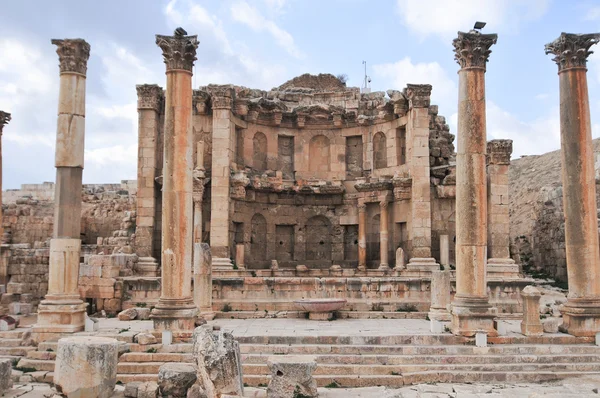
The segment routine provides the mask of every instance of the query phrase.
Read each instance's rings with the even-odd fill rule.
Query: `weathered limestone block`
[[[121,321],[130,321],[135,319],[137,315],[137,311],[136,308],[130,308],[120,312],[118,315],[118,319]]]
[[[153,381],[148,381],[150,382],[145,382],[139,385],[137,391],[137,398],[157,398],[159,393],[159,388],[157,383]]]
[[[312,375],[317,366],[316,361],[314,357],[307,357],[283,356],[281,357],[270,357],[267,363],[271,372],[271,379],[267,391],[267,397],[290,398],[294,398],[299,396],[306,397],[318,397],[317,386],[316,382]]]
[[[437,321],[450,321],[451,317],[448,310],[451,300],[451,275],[449,270],[447,271],[433,271],[431,277],[431,302],[429,314],[429,319]]]
[[[160,393],[164,396],[175,398],[186,398],[188,389],[197,381],[196,369],[193,365],[184,363],[166,363],[162,365],[161,364],[158,375],[158,382]]]
[[[12,363],[10,359],[0,359],[0,395],[2,395],[12,387]]]
[[[210,327],[202,326],[195,329],[193,335],[193,354],[198,368],[197,383],[203,388],[208,398],[218,397],[223,394],[229,394],[235,396],[243,396],[243,385],[239,346],[230,333],[219,331],[214,334]]]
[[[135,336],[135,339],[139,345],[145,345],[156,344],[157,340],[155,336],[149,333],[140,333]]]
[[[551,318],[547,318],[541,321],[542,323],[543,328],[543,332],[548,333],[558,333],[560,324],[562,323],[560,318],[552,317]]]
[[[54,382],[58,390],[69,398],[75,397],[80,398],[107,398],[113,395],[116,382],[119,341],[111,338],[86,336],[75,336],[59,339],[54,374]]]
[[[194,384],[188,391],[187,394],[187,398],[207,398],[207,396],[204,390],[198,384]]]
[[[123,394],[125,398],[137,398],[138,394],[138,390],[139,386],[143,383],[139,382],[130,382],[125,385],[125,388]]]
[[[521,297],[523,298],[523,319],[521,325],[521,330],[524,335],[529,336],[538,336],[543,334],[543,327],[540,320],[539,309],[539,303],[541,296],[541,292],[536,287],[529,285],[524,288],[521,293]]]
[[[135,307],[135,309],[137,313],[136,319],[139,320],[146,320],[150,319],[151,309],[149,308]]]
[[[396,262],[395,269],[398,270],[402,270],[406,268],[405,257],[405,253],[403,249],[404,248],[398,247],[395,254],[396,259],[395,257]]]

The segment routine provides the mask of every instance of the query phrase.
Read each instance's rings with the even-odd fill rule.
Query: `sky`
[[[191,0],[109,0],[97,1],[65,0],[21,0],[4,2],[0,16],[0,110],[12,112],[12,121],[5,127],[2,139],[3,161],[3,189],[17,189],[22,184],[55,180],[54,160],[59,74],[57,55],[50,39],[83,38],[91,44],[91,56],[88,62],[84,183],[107,183],[136,178],[137,148],[136,84],[151,83],[165,86],[165,69],[160,50],[155,44],[154,34],[170,34],[180,25],[200,39],[193,81],[194,86],[229,83],[267,90],[303,73],[347,74],[349,86],[362,86],[365,60],[373,91],[402,90],[407,83],[433,84],[432,103],[439,105],[439,113],[447,118],[452,133],[456,134],[458,66],[454,60],[452,41],[459,30],[468,31],[476,20],[488,22],[483,33],[498,33],[498,42],[492,49],[486,75],[487,140],[505,138],[514,140],[513,159],[525,155],[540,154],[560,148],[557,65],[544,52],[544,45],[558,37],[561,32],[586,33],[600,32],[600,0]],[[588,77],[593,136],[600,137],[600,44],[588,63]]]

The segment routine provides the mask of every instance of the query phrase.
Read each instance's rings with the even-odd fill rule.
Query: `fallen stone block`
[[[9,316],[3,316],[1,317],[0,318],[0,331],[5,331],[12,330],[16,328],[16,320],[13,318]]]
[[[267,393],[267,397],[290,398],[294,398],[299,396],[306,397],[317,397],[318,395],[316,382],[312,375],[317,366],[316,359],[312,357],[281,356],[283,357],[269,357],[267,363],[271,373],[271,379],[268,386]]]
[[[129,398],[137,398],[138,394],[138,389],[142,382],[130,382],[125,385],[124,393],[123,391],[123,393],[124,397]]]
[[[119,341],[111,338],[87,336],[75,336],[59,339],[58,344],[54,374],[54,380],[57,390],[68,397],[74,397],[107,398],[112,396],[116,382]]]
[[[140,333],[135,336],[135,338],[136,342],[141,345],[145,345],[156,344],[157,342],[157,338],[153,335],[149,333]]]
[[[136,319],[139,320],[146,320],[150,319],[151,309],[149,308],[134,307],[137,313],[137,315]]]
[[[175,398],[186,398],[188,390],[197,381],[197,372],[194,365],[183,363],[165,363],[159,367],[158,379],[159,391],[163,396]]]
[[[205,392],[208,397],[216,397],[226,394],[243,397],[243,387],[242,374],[239,345],[230,333],[221,331],[214,333],[211,327],[205,326],[196,327],[193,334],[193,355],[196,360],[197,370],[197,383]]]
[[[550,317],[552,318],[547,318],[542,320],[541,322],[543,327],[543,332],[546,333],[558,333],[559,331],[559,327],[562,322],[562,319],[558,318]]]
[[[12,361],[9,359],[0,359],[0,395],[2,395],[11,388],[13,383],[12,378]]]
[[[159,393],[159,387],[157,383],[152,381],[148,381],[150,382],[145,382],[140,384],[138,387],[137,394],[137,398],[157,398]]]
[[[137,311],[136,308],[130,308],[120,312],[118,315],[118,319],[122,321],[130,321],[135,319],[137,315]]]

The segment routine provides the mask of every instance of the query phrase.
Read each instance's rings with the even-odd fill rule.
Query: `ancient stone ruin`
[[[446,121],[431,102],[432,85],[416,84],[385,92],[364,93],[330,74],[298,76],[268,91],[232,85],[191,86],[199,39],[179,28],[171,35],[155,36],[166,66],[166,87],[152,83],[137,86],[139,122],[138,179],[117,184],[83,185],[86,75],[91,46],[83,39],[54,40],[61,68],[54,183],[31,184],[3,193],[0,258],[0,354],[22,357],[12,375],[0,365],[0,391],[10,388],[11,379],[55,383],[55,392],[68,396],[110,396],[116,389],[126,397],[196,397],[245,396],[245,385],[254,394],[277,397],[319,396],[318,387],[399,386],[435,382],[549,381],[598,371],[600,353],[595,345],[600,331],[600,252],[598,240],[597,201],[586,75],[587,57],[600,36],[564,34],[545,47],[559,67],[563,172],[561,211],[564,220],[564,247],[568,294],[522,272],[523,239],[511,237],[511,192],[522,193],[510,186],[512,140],[486,140],[485,71],[497,35],[461,31],[453,42],[459,73],[458,152]],[[0,133],[12,116],[0,111]],[[540,362],[527,367],[526,355],[540,355]]]

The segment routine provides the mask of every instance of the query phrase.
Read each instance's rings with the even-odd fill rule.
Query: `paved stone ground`
[[[585,377],[548,384],[489,385],[479,384],[425,384],[412,386],[399,389],[389,389],[382,387],[347,389],[335,389],[319,388],[319,397],[324,398],[458,398],[532,398],[536,397],[559,398],[574,398],[599,397],[600,377]],[[12,390],[5,394],[3,398],[50,398],[55,392],[49,384],[32,383],[24,385],[15,385]],[[245,388],[245,397],[266,398],[266,389]],[[123,386],[117,386],[113,398],[123,398]]]

